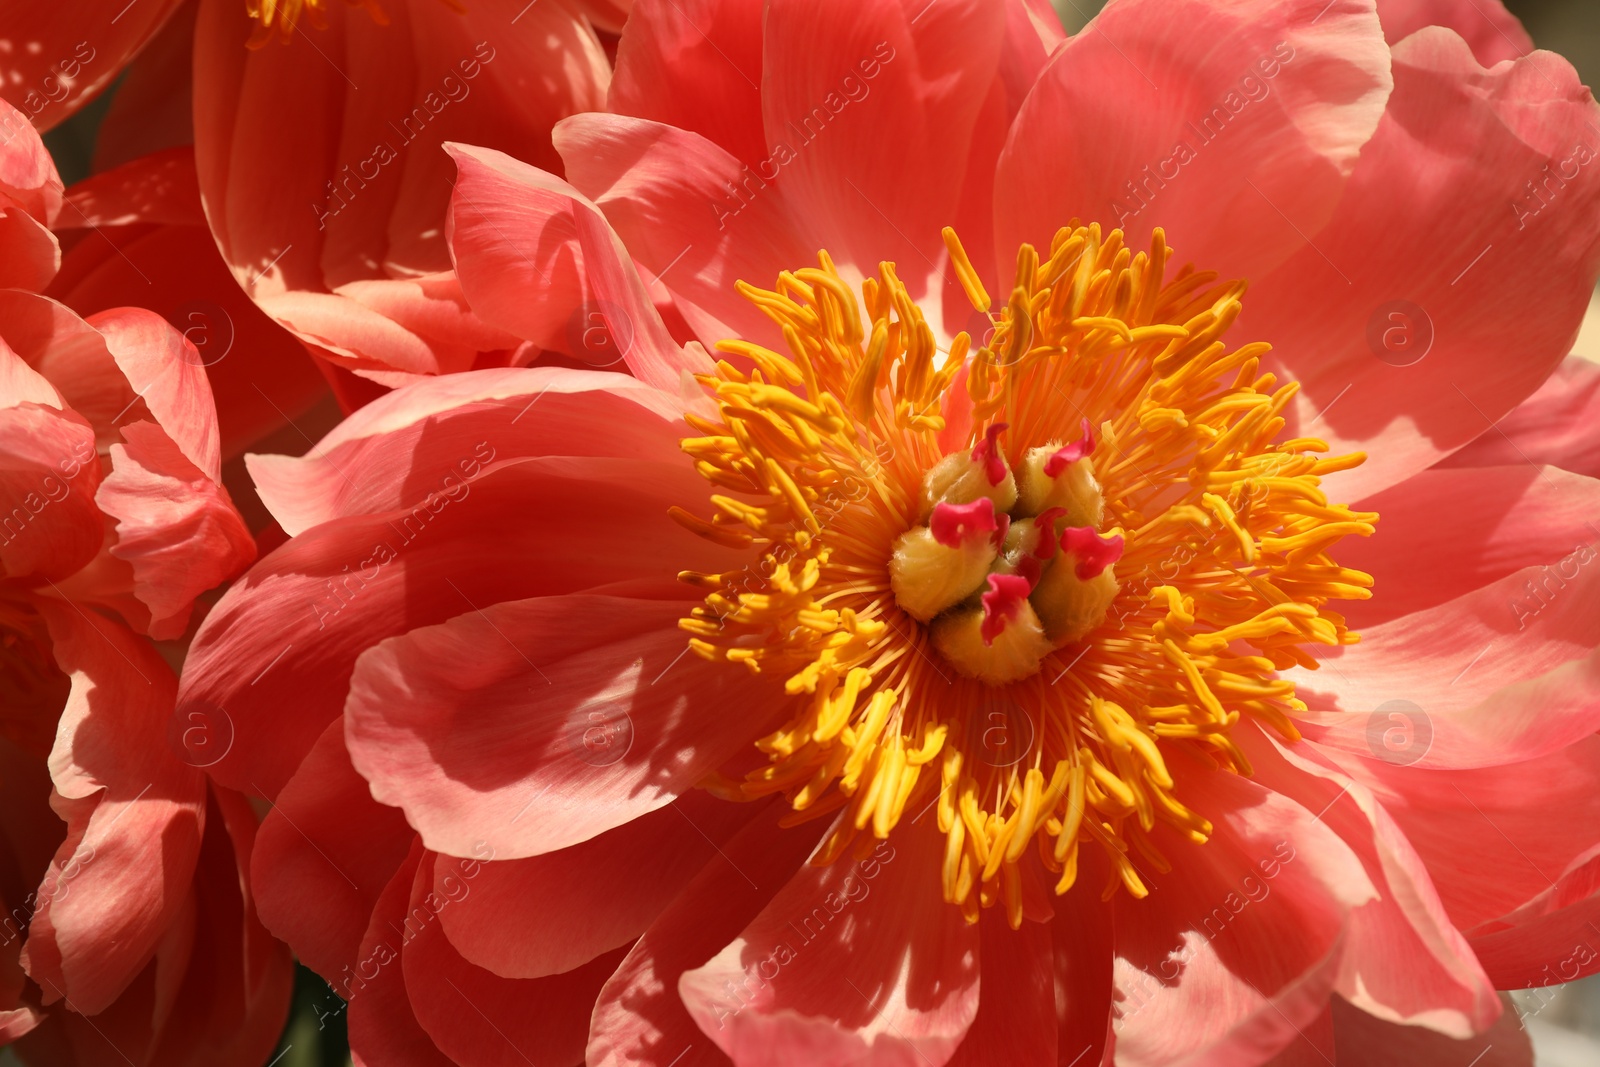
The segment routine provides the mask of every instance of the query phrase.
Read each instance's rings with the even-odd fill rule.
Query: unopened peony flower
[[[197,767],[222,740],[218,722],[192,736],[173,728],[175,675],[147,636],[168,639],[184,632],[197,594],[237,573],[254,558],[254,545],[219,483],[219,436],[211,394],[198,354],[181,334],[149,310],[122,307],[81,318],[63,305],[21,287],[0,290],[0,623],[5,848],[0,851],[0,999],[0,1035],[30,1063],[257,1064],[272,1047],[289,998],[290,961],[256,921],[246,886],[257,817],[243,796],[209,784]],[[49,282],[59,254],[50,227],[62,205],[63,187],[38,137],[14,109],[0,103],[0,124],[14,132],[0,147],[0,254],[14,282]]]
[[[1494,991],[1591,973],[1596,799],[1592,481],[1594,371],[1562,362],[1597,274],[1594,101],[1558,56],[1510,56],[1521,35],[1477,33],[1473,5],[1117,1],[1065,46],[1030,6],[639,4],[620,43],[610,114],[570,118],[555,131],[570,183],[495,151],[459,146],[449,245],[466,299],[485,324],[535,342],[589,317],[633,377],[555,368],[484,370],[408,386],[358,411],[305,458],[257,457],[252,474],[291,542],[258,563],[207,617],[184,672],[180,711],[230,713],[238,738],[214,777],[274,799],[252,867],[265,921],[347,998],[357,1063],[568,1063],[612,1064],[1381,1062],[1379,1056],[1527,1059]],[[682,346],[650,299],[668,290]],[[709,46],[727,66],[678,64]]]
[[[507,364],[522,339],[485,326],[465,307],[446,247],[444,216],[451,192],[452,164],[439,145],[452,139],[483,143],[559,167],[548,140],[552,124],[566,115],[603,106],[610,67],[594,26],[619,27],[622,12],[609,3],[494,0],[464,4],[419,0],[361,4],[206,0],[194,33],[194,139],[200,186],[213,235],[239,283],[264,311],[329,360],[392,384],[412,376]]]

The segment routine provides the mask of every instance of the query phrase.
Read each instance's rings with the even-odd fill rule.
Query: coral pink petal
[[[329,27],[249,52],[244,47],[252,25],[241,7],[221,3],[202,6],[195,37],[195,154],[212,229],[240,284],[273,315],[346,364],[431,373],[458,369],[459,353],[433,351],[428,339],[371,308],[373,302],[332,295],[348,282],[367,281],[394,286],[396,302],[429,302],[407,279],[449,269],[444,220],[451,192],[452,164],[439,145],[455,139],[517,149],[553,166],[554,152],[542,150],[552,123],[566,114],[601,107],[608,71],[603,52],[591,29],[565,3],[538,4],[520,14],[511,3],[490,3],[457,10],[442,4],[387,4],[388,25],[380,26],[365,12],[340,3],[324,7]],[[534,70],[558,71],[547,78],[530,78]]]
[[[1390,88],[1389,57],[1371,0],[1335,0],[1329,5],[1284,4],[1269,0],[1223,5],[1204,0],[1128,0],[1111,6],[1056,54],[1017,116],[996,177],[996,236],[1003,275],[1021,240],[1046,249],[1056,229],[1075,217],[1123,228],[1135,250],[1145,248],[1155,227],[1164,228],[1178,258],[1227,275],[1253,277],[1286,259],[1331,219],[1357,157],[1379,122]]]
[[[106,336],[68,307],[52,299],[18,290],[0,290],[0,339],[58,391],[59,400],[93,425],[97,434],[97,445],[102,451],[117,439],[116,427],[123,422],[149,417],[149,411],[110,351]],[[123,348],[136,361],[149,356],[152,364],[160,364],[163,353],[142,353]],[[127,309],[136,316],[148,314]]]
[[[965,178],[964,168],[951,162],[966,160],[980,111],[996,75],[1006,23],[1005,6],[978,0],[950,0],[931,7],[913,0],[774,0],[766,9],[762,106],[766,139],[775,156],[787,156],[778,182],[796,218],[808,220],[812,244],[826,248],[841,266],[874,277],[880,261],[893,260],[914,298],[944,288],[937,266],[946,255],[939,232],[954,219]]]
[[[156,0],[129,10],[113,0],[97,1],[67,8],[46,4],[23,4],[7,11],[7,49],[0,64],[0,83],[5,98],[40,130],[48,130],[81,108],[110,83],[179,5],[179,0]]]
[[[684,530],[666,515],[671,505],[694,507],[706,498],[706,485],[686,464],[560,456],[505,464],[476,478],[468,495],[438,493],[426,507],[340,519],[309,530],[259,562],[230,588],[208,616],[191,646],[180,688],[180,707],[227,708],[237,731],[236,745],[209,772],[225,785],[274,797],[327,723],[341,713],[356,657],[382,639],[508,599],[562,594],[609,583],[634,583],[677,596],[687,591],[673,577],[684,567],[718,573],[728,565],[728,552]],[[577,537],[573,523],[589,515]]]
[[[762,7],[742,0],[638,0],[632,5],[627,30],[618,45],[615,70],[606,105],[613,114],[649,120],[698,134],[727,152],[741,164],[756,168],[771,156],[763,135],[760,92],[762,80]]]
[[[261,499],[291,537],[332,519],[419,505],[432,493],[458,499],[489,464],[538,455],[584,455],[677,460],[683,431],[682,406],[675,398],[629,376],[558,368],[484,370],[430,379],[387,394],[357,410],[303,456],[253,455],[246,462]]]
[[[1476,769],[1421,773],[1371,760],[1352,770],[1366,779],[1425,862],[1451,919],[1473,941],[1512,928],[1525,930],[1526,939],[1501,938],[1491,953],[1480,955],[1492,981],[1501,988],[1564,981],[1559,972],[1569,962],[1579,974],[1600,970],[1600,953],[1579,951],[1576,960],[1566,960],[1592,934],[1584,931],[1600,912],[1600,854],[1587,830],[1600,818],[1600,799],[1592,785],[1600,768],[1600,738],[1592,737],[1537,760]],[[1470,851],[1459,847],[1464,840],[1473,842]],[[1548,966],[1552,972],[1539,978],[1540,970]]]
[[[1393,1020],[1428,1026],[1463,1038],[1490,1025],[1499,1010],[1494,988],[1461,933],[1451,923],[1422,859],[1371,790],[1345,773],[1312,743],[1285,746],[1253,727],[1239,738],[1254,767],[1254,780],[1310,809],[1355,852],[1380,895],[1352,913],[1338,991],[1358,1006]]]
[[[287,947],[272,938],[256,919],[251,899],[240,891],[249,885],[249,859],[257,822],[249,801],[242,795],[223,790],[213,794],[196,872],[193,946],[182,970],[182,982],[172,999],[175,1010],[168,1015],[150,1062],[185,1067],[258,1067],[272,1055],[284,1026],[294,981],[294,964]]]
[[[640,938],[602,990],[595,1004],[586,1061],[594,1067],[665,1067],[677,1056],[683,1056],[675,1067],[724,1067],[731,1061],[697,1028],[678,992],[678,979],[685,971],[701,965],[737,936],[800,869],[826,826],[821,820],[786,829],[777,824],[789,808],[780,802],[762,808],[746,827],[729,839]]]
[[[1485,66],[1523,57],[1533,50],[1533,42],[1517,18],[1506,10],[1501,0],[1378,0],[1378,10],[1386,41],[1395,44],[1426,26],[1443,26],[1455,31],[1467,41],[1478,61]]]
[[[466,895],[449,896],[438,891],[441,884],[453,885],[458,895],[472,893],[474,872],[484,869],[477,861],[425,853],[413,883],[409,910],[387,941],[400,954],[407,994],[420,1025],[451,1061],[472,1067],[567,1067],[582,1060],[590,1011],[600,989],[624,956],[621,949],[582,962],[567,973],[534,979],[502,978],[465,960],[452,945],[440,920]]]
[[[1591,608],[1600,593],[1600,573],[1591,553],[1589,566],[1525,568],[1450,601],[1368,629],[1360,642],[1326,657],[1325,668],[1312,672],[1297,667],[1285,672],[1310,710],[1296,716],[1306,735],[1332,748],[1419,769],[1481,767],[1544,756],[1600,729],[1600,619]]]
[[[1484,71],[1455,34],[1438,28],[1421,31],[1394,48],[1395,90],[1379,130],[1365,149],[1333,222],[1289,262],[1253,285],[1238,330],[1275,345],[1275,357],[1300,385],[1289,430],[1327,440],[1335,453],[1363,450],[1369,457],[1362,466],[1326,479],[1330,497],[1348,500],[1394,485],[1478,437],[1538,388],[1566,356],[1586,309],[1600,263],[1600,171],[1591,141],[1600,110],[1567,61],[1546,52]],[[1533,179],[1550,184],[1542,199],[1526,187]]]
[[[782,349],[782,335],[765,315],[735,290],[739,280],[766,287],[775,284],[780,272],[815,265],[817,249],[800,238],[788,206],[776,162],[749,168],[729,152],[699,135],[645,120],[591,113],[563,120],[553,135],[573,185],[599,206],[638,263],[658,277],[673,294],[675,304],[705,345],[735,337]]]
[[[1495,431],[1487,432],[1438,465],[1449,467],[1484,467],[1525,463],[1549,464],[1594,478],[1600,478],[1600,366],[1582,357],[1568,356],[1538,390],[1496,423]]]
[[[158,424],[202,475],[215,483],[221,480],[220,439],[213,396],[199,353],[186,337],[157,315],[136,307],[102,311],[84,320],[101,334],[115,363]]]
[[[159,426],[142,421],[123,427],[123,443],[111,447],[112,472],[102,483],[94,499],[103,511],[116,520],[116,540],[110,554],[132,565],[135,595],[150,609],[149,633],[158,639],[176,639],[186,628],[192,603],[199,594],[239,574],[256,558],[255,542],[224,488],[200,471]]]
[[[1058,1032],[1052,926],[1025,920],[1020,930],[1011,930],[1001,909],[986,909],[980,921],[980,998],[976,1017],[948,1067],[989,1067],[994,1064],[1039,1064],[1069,1062],[1076,1049],[1063,1056],[1057,1046]]]
[[[410,851],[380,894],[360,943],[353,976],[341,993],[348,1001],[348,1036],[355,1067],[459,1067],[441,1052],[418,1021],[409,999],[401,956],[404,946],[399,940],[409,913],[413,886],[431,857],[413,837]]]
[[[1372,599],[1340,606],[1351,628],[1358,632],[1440,604],[1526,567],[1548,567],[1570,579],[1600,547],[1600,479],[1514,461],[1507,465],[1467,469],[1437,468],[1426,470],[1359,503],[1359,510],[1379,513],[1378,532],[1371,537],[1346,539],[1339,548],[1339,564],[1372,574],[1375,580]]]
[[[0,132],[5,133],[0,145],[0,204],[4,204],[7,214],[19,209],[45,228],[54,226],[63,202],[64,188],[53,160],[29,117],[4,100],[0,100]]]
[[[680,390],[683,371],[706,372],[712,365],[704,354],[685,351],[670,337],[628,253],[598,207],[560,179],[496,151],[457,144],[447,146],[459,169],[450,211],[450,240],[463,291],[475,312],[492,325],[543,347],[563,350],[598,369],[627,369],[640,379],[672,392]]]
[[[300,414],[327,386],[302,344],[260,310],[241,289],[220,256],[205,220],[195,177],[192,148],[186,146],[149,155],[74,185],[59,225],[76,237],[47,293],[85,317],[112,308],[141,305],[162,315],[194,345],[215,397],[224,458],[236,455],[248,444]]]
[[[1056,915],[1052,922],[1052,959],[1057,991],[1057,1062],[1077,1055],[1081,1064],[1109,1067],[1114,1050],[1114,982],[1116,910],[1100,898],[1102,864],[1092,856],[1080,855],[1080,875],[1074,888],[1055,902]]]
[[[7,390],[10,405],[0,409],[0,530],[0,566],[11,578],[33,575],[59,580],[83,567],[97,554],[104,539],[103,519],[94,501],[100,482],[100,463],[96,455],[94,430],[76,413],[32,401],[16,403],[14,398],[27,392]],[[32,391],[41,397],[48,386],[0,344],[0,366],[14,370],[13,379],[26,377],[45,388]]]
[[[57,663],[72,679],[72,693],[62,715],[49,765],[56,792],[52,805],[68,824],[68,833],[43,881],[24,956],[28,971],[51,1003],[66,996],[77,1011],[93,1015],[110,1005],[149,960],[185,900],[199,851],[205,804],[204,777],[177,759],[167,737],[176,680],[156,650],[124,627],[71,605],[41,601],[39,607],[50,627]]]
[[[532,857],[486,863],[466,890],[440,859],[433,892],[454,901],[440,919],[453,947],[465,960],[504,978],[531,979],[566,972],[605,952],[630,945],[733,836],[758,813],[759,807],[720,800],[701,790],[692,790],[665,806],[569,848]],[[607,736],[603,725],[595,725],[589,741],[597,745]],[[523,818],[538,817],[531,809]]]
[[[1203,847],[1164,833],[1156,840],[1173,866],[1146,900],[1117,897],[1116,983],[1122,1010],[1115,1049],[1119,1065],[1227,1065],[1264,1059],[1294,1040],[1297,1028],[1318,1017],[1338,979],[1353,912],[1377,895],[1357,856],[1309,810],[1255,782],[1230,773],[1199,769],[1179,776],[1179,792],[1215,823],[1215,833]]]
[[[1316,1047],[1303,1040],[1286,1052],[1286,1058],[1272,1060],[1267,1067],[1349,1067],[1458,1067],[1467,1063],[1475,1067],[1534,1067],[1533,1048],[1517,1008],[1506,995],[1501,993],[1502,1013],[1491,1028],[1469,1039],[1456,1040],[1424,1027],[1403,1025],[1383,1021],[1339,999],[1334,999],[1324,1017],[1332,1047]]]
[[[699,1029],[741,1067],[774,1067],[793,1063],[928,1064],[939,1067],[949,1061],[974,1020],[979,1002],[979,932],[943,899],[936,872],[944,842],[930,818],[926,823],[903,822],[893,837],[857,861],[848,857],[824,866],[804,865],[740,935],[702,966],[681,975],[677,988]]]
[[[687,636],[675,625],[687,603],[577,594],[492,604],[387,641],[361,655],[344,709],[353,764],[369,780],[375,799],[401,807],[429,847],[462,855],[483,840],[503,859],[537,855],[576,844],[663,806],[760,735],[777,695],[767,679],[687,656]]]
[[[253,859],[252,886],[264,925],[292,947],[301,961],[320,974],[345,998],[363,936],[382,890],[404,860],[415,836],[398,810],[373,801],[366,781],[353,771],[344,745],[342,722],[331,721],[261,823]]]

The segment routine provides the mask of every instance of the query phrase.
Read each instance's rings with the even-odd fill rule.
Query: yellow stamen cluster
[[[941,355],[935,334],[888,263],[855,294],[823,252],[818,267],[782,273],[772,291],[738,286],[782,330],[787,355],[739,339],[718,345],[727,359],[701,379],[718,405],[717,418],[692,417],[683,449],[717,491],[709,519],[674,509],[681,523],[722,544],[749,550],[750,564],[721,574],[684,573],[708,595],[682,624],[697,654],[780,676],[794,705],[786,725],[758,741],[769,762],[740,780],[716,779],[710,787],[741,799],[783,793],[797,822],[847,809],[816,858],[823,863],[889,834],[900,820],[934,813],[948,843],[942,874],[945,896],[975,921],[981,907],[1002,903],[1013,926],[1021,922],[1024,867],[1042,864],[1063,893],[1076,881],[1079,843],[1093,841],[1107,857],[1107,892],[1147,893],[1139,865],[1165,872],[1158,824],[1203,843],[1212,825],[1178,800],[1174,772],[1202,764],[1251,773],[1229,730],[1248,715],[1295,739],[1290,713],[1305,708],[1278,670],[1316,664],[1304,647],[1354,642],[1328,600],[1367,597],[1371,578],[1337,565],[1326,553],[1343,535],[1371,533],[1376,517],[1327,502],[1318,477],[1361,463],[1362,455],[1324,459],[1327,444],[1307,437],[1275,442],[1296,387],[1261,371],[1264,343],[1229,349],[1220,339],[1238,315],[1245,286],[1185,267],[1167,278],[1169,253],[1159,230],[1148,252],[1131,253],[1119,232],[1074,224],[1057,232],[1046,257],[1023,245],[1009,298],[981,348],[962,332]],[[927,628],[898,605],[888,570],[897,538],[922,521],[924,475],[1004,421],[1008,455],[1076,439],[1086,418],[1100,439],[1091,463],[1104,500],[1104,528],[1125,536],[1115,601],[1096,629],[1047,655],[1037,673],[998,686],[960,675],[932,646]],[[990,301],[951,231],[951,263],[976,308]],[[943,431],[957,416],[971,427],[955,442]]]

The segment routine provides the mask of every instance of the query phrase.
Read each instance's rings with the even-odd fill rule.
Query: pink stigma
[[[1040,559],[1051,559],[1056,551],[1056,541],[1054,533],[1054,523],[1066,514],[1066,508],[1058,506],[1045,509],[1035,518],[1037,541],[1032,554]]]
[[[1031,591],[1029,580],[1021,575],[990,574],[988,578],[989,589],[981,595],[983,618],[980,628],[980,633],[986,646],[992,645],[994,639],[1002,633],[1008,623],[1016,618],[1024,602]]]
[[[960,548],[966,542],[978,536],[991,533],[999,529],[992,499],[985,497],[967,504],[938,503],[934,508],[928,525],[936,542],[951,548]]]
[[[973,462],[984,464],[986,477],[992,486],[998,486],[1005,478],[1007,471],[1005,462],[999,451],[997,441],[998,435],[1009,427],[1007,423],[998,423],[990,426],[985,433],[985,439],[973,447],[971,454]]]
[[[1063,552],[1076,557],[1077,562],[1075,573],[1080,580],[1087,581],[1097,576],[1122,557],[1124,544],[1122,536],[1103,538],[1091,527],[1068,527],[1062,533],[1060,542]]]
[[[1095,444],[1091,423],[1085,417],[1082,421],[1082,435],[1081,439],[1058,450],[1044,462],[1043,472],[1047,477],[1054,478],[1073,463],[1093,453]]]

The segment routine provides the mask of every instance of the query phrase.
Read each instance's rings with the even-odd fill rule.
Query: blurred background
[[[1600,1067],[1600,974],[1565,986],[1513,993],[1524,1026],[1533,1039],[1538,1067]],[[271,1067],[346,1067],[349,1063],[342,1004],[312,972],[300,969],[293,1011]],[[1600,83],[1600,0],[1503,0],[1508,8],[1522,20],[1537,46],[1567,56],[1590,87]],[[116,89],[115,85],[91,105],[44,137],[65,180],[70,183],[87,176],[101,120]],[[1101,8],[1105,0],[1052,0],[1069,33],[1081,29]],[[1600,362],[1600,299],[1597,295],[1574,350]],[[0,1067],[13,1067],[18,1061],[0,1049]]]

